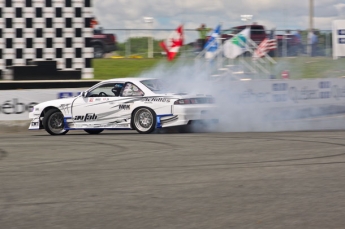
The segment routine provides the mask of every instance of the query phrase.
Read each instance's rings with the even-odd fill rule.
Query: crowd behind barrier
[[[275,57],[300,56],[323,56],[332,57],[332,30],[315,30],[315,34],[317,41],[313,48],[314,50],[312,54],[312,45],[308,39],[308,30],[300,30],[300,42],[297,41],[296,36],[298,30],[280,30],[278,29],[274,31],[274,36],[277,40],[278,48],[269,54]],[[117,50],[114,54],[114,56],[127,57],[135,56],[140,56],[144,58],[148,57],[149,38],[153,38],[153,52],[155,57],[164,55],[163,51],[159,45],[159,42],[167,38],[169,34],[174,30],[172,29],[103,29],[104,33],[110,33],[115,34],[117,42]],[[184,45],[180,51],[183,55],[192,56],[199,52],[201,48],[198,42],[198,32],[194,29],[185,29],[184,34],[185,40]],[[271,32],[271,30],[265,30],[267,37]],[[259,33],[263,31],[255,31]]]

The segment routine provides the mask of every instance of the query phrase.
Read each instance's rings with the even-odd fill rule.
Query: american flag
[[[276,48],[276,39],[271,39],[265,38],[260,44],[253,54],[253,58],[255,59],[260,58],[264,56],[271,50],[277,49]]]
[[[263,40],[255,51],[253,55],[253,59],[257,59],[262,57],[266,55],[268,52],[277,48],[277,44],[276,39],[272,38],[274,37],[274,30],[272,30],[269,36],[269,38],[266,38]]]

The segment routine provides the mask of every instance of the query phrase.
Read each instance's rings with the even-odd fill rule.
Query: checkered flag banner
[[[277,44],[276,39],[273,39],[265,38],[260,44],[256,50],[254,51],[253,58],[255,60],[259,58],[261,58],[265,56],[268,52],[277,48]]]
[[[93,50],[92,43],[93,30],[90,25],[93,16],[92,9],[92,0],[0,0],[0,70],[6,71],[11,68],[19,66],[30,66],[29,62],[36,61],[57,61],[57,70],[81,71],[83,78],[93,78],[93,70],[92,66]]]

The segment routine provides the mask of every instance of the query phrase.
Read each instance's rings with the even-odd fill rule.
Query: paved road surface
[[[293,229],[300,228],[345,228],[345,132],[292,132],[270,133],[219,133],[197,134],[163,134],[141,135],[134,132],[107,132],[94,136],[78,132],[70,133],[65,136],[51,137],[45,131],[12,133],[0,136],[0,228],[56,229],[69,228],[95,229],[132,228],[149,229],[192,228],[203,229],[218,228],[222,229],[229,228],[289,228]]]

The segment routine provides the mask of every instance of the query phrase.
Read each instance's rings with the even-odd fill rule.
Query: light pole
[[[314,26],[313,24],[314,10],[314,3],[313,5],[314,1],[313,3],[314,0],[309,0],[309,28],[311,32]]]
[[[152,32],[153,26],[153,22],[154,18],[152,17],[143,17],[144,22],[150,24],[151,24],[151,33],[148,37],[148,58],[153,58],[153,30]]]
[[[254,15],[241,15],[241,20],[244,21],[248,21],[252,20],[253,16]]]
[[[252,20],[253,16],[254,15],[239,15],[241,16],[241,20],[247,22],[245,21],[249,21]],[[242,60],[243,63],[245,61],[244,56],[245,55],[240,55],[240,57]],[[243,73],[245,70],[245,68],[243,64],[242,65]],[[245,41],[246,43],[246,48],[248,47],[248,43],[247,42],[249,41]],[[249,26],[248,24],[250,23],[248,22],[247,26]],[[251,27],[250,30],[251,32]],[[250,40],[250,37],[249,38]]]

